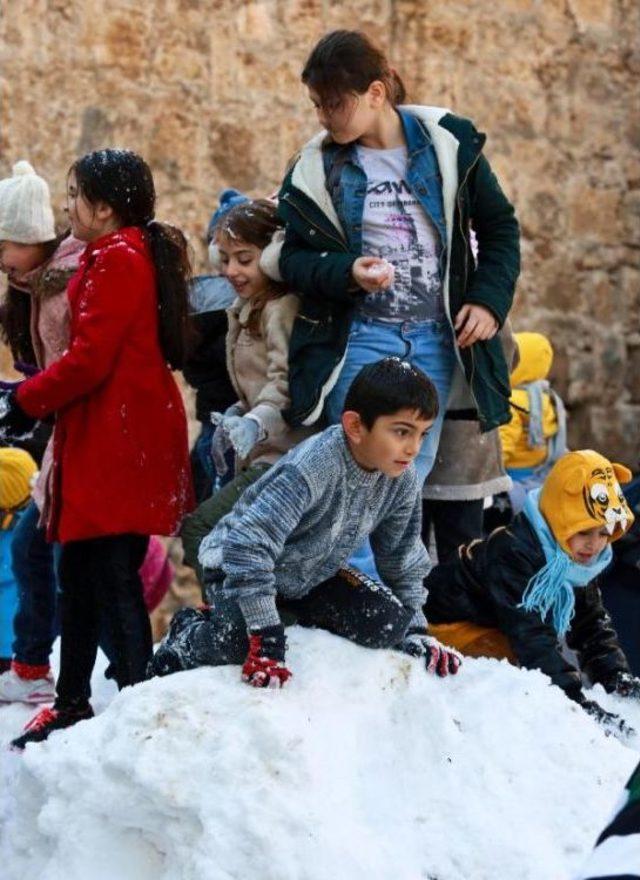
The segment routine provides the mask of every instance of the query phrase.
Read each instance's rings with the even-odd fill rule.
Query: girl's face
[[[605,527],[598,527],[591,529],[582,531],[575,534],[568,539],[567,543],[574,561],[581,564],[588,564],[597,556],[602,552],[608,543],[609,535]]]
[[[316,110],[319,123],[329,132],[333,141],[339,144],[347,144],[358,140],[364,135],[368,134],[374,127],[380,111],[385,103],[383,86],[381,99],[380,83],[376,81],[370,85],[368,90],[362,94],[348,93],[339,98],[323,101],[316,91],[308,87],[309,97]]]
[[[24,244],[7,241],[0,241],[0,270],[8,275],[9,280],[16,279],[35,269],[46,261],[46,250],[44,244]]]
[[[230,281],[238,296],[244,299],[250,299],[264,292],[269,282],[259,265],[262,249],[239,239],[234,239],[228,234],[223,233],[217,237],[217,244],[219,249],[222,274]]]
[[[90,242],[118,228],[118,223],[112,208],[104,202],[93,204],[89,203],[82,194],[78,186],[75,172],[71,171],[68,178],[67,187],[67,204],[65,210],[68,215],[73,236],[81,241]]]

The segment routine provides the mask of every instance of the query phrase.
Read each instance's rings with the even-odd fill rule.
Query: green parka
[[[301,295],[301,306],[292,332],[289,356],[289,386],[292,405],[283,415],[293,425],[311,425],[321,417],[325,399],[337,381],[344,360],[349,331],[357,302],[364,292],[355,285],[350,269],[360,253],[350,253],[341,223],[326,186],[323,146],[328,135],[321,131],[302,150],[283,181],[279,196],[279,211],[287,226],[280,261],[280,272],[290,288]],[[439,108],[403,106],[398,111],[416,116],[431,138],[441,174],[447,237],[447,260],[443,286],[445,305],[451,322],[464,303],[481,304],[491,311],[502,327],[510,309],[519,272],[519,228],[514,212],[481,150],[486,139],[469,121]],[[509,421],[509,372],[498,336],[457,351],[460,366],[466,378],[469,393],[460,410],[460,417],[477,417],[484,432]],[[479,248],[477,267],[470,248],[470,225],[475,230]]]

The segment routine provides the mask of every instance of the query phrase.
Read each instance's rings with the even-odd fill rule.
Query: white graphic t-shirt
[[[445,318],[440,271],[441,242],[438,231],[412,192],[405,178],[407,169],[407,150],[405,146],[383,150],[356,145],[358,159],[367,177],[367,185],[362,224],[363,254],[381,257],[393,264],[395,271],[394,285],[388,290],[363,296],[358,309],[360,314],[379,320],[393,322],[437,320],[442,322]]]

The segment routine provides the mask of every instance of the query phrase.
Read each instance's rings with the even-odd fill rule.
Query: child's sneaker
[[[0,674],[0,703],[19,702],[34,704],[53,702],[55,698],[55,685],[48,666],[34,666],[13,661],[10,671]]]
[[[11,749],[23,750],[29,742],[41,742],[47,739],[52,732],[72,726],[80,721],[92,718],[94,714],[91,707],[88,703],[80,707],[73,706],[65,708],[44,708],[24,727],[25,733],[10,742]]]

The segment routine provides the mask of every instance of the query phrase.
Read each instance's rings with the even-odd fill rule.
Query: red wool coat
[[[63,542],[123,533],[172,535],[177,532],[182,517],[193,507],[186,418],[179,390],[161,352],[158,337],[158,310],[154,265],[142,229],[128,226],[89,244],[67,289],[71,314],[69,349],[54,364],[19,386],[17,400],[27,414],[41,419],[55,412],[53,484],[53,504],[48,526],[48,539]]]

